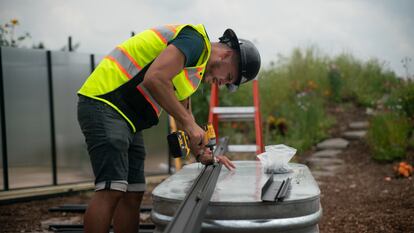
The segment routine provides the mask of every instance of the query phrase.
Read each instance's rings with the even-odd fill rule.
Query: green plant
[[[22,35],[16,37],[15,32],[16,27],[19,25],[19,21],[17,19],[13,19],[8,22],[4,24],[0,25],[0,46],[19,47],[21,42],[22,42],[27,39],[30,38],[30,34],[26,32]]]
[[[394,111],[398,111],[404,114],[408,117],[412,119],[414,119],[414,83],[410,81],[404,81],[402,80],[400,84],[395,88],[393,90],[390,97],[387,102],[386,105],[389,109]]]
[[[411,129],[409,122],[407,118],[396,113],[389,112],[383,113],[372,118],[368,132],[367,136],[369,145],[373,154],[373,159],[380,161],[392,161],[404,158],[406,150],[408,143],[408,136]]]

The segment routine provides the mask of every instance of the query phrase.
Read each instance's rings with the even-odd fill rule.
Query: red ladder
[[[258,85],[258,81],[256,78],[253,82],[253,102],[254,106],[232,107],[219,107],[219,102],[218,97],[219,93],[219,89],[217,84],[212,84],[211,87],[210,105],[209,112],[209,122],[212,122],[216,134],[216,138],[219,139],[218,122],[221,121],[243,121],[254,120],[255,126],[256,141],[256,145],[228,145],[228,152],[255,152],[259,154],[264,152],[264,149],[262,137],[262,130],[260,110],[259,91]]]

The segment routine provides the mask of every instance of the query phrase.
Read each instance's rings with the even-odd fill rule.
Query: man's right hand
[[[190,142],[190,148],[191,152],[195,155],[200,154],[204,149],[207,142],[205,140],[205,133],[206,133],[201,127],[196,124],[198,123],[192,122],[194,123],[186,124],[184,125],[184,129],[183,129],[188,135]]]

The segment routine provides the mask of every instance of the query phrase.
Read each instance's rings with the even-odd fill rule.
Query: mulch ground
[[[399,178],[394,175],[393,167],[396,163],[386,164],[377,162],[372,160],[368,145],[363,141],[351,141],[350,145],[339,157],[345,161],[344,168],[337,172],[336,176],[317,178],[320,183],[321,195],[321,202],[323,210],[323,216],[319,224],[320,232],[357,232],[361,233],[366,232],[414,232],[414,182],[412,178]],[[327,111],[336,118],[337,123],[330,131],[331,136],[339,138],[346,129],[350,122],[355,121],[367,120],[369,118],[365,113],[365,109],[359,108],[352,106],[338,108],[331,106]],[[411,148],[407,153],[406,161],[414,165],[414,150]],[[311,155],[308,151],[307,156]]]
[[[323,211],[323,217],[319,225],[321,232],[399,232],[403,233],[414,232],[414,184],[413,179],[401,178],[395,178],[392,164],[379,164],[371,160],[367,146],[360,142],[351,143],[349,149],[341,155],[345,162],[345,168],[332,177],[326,177],[318,179],[323,183],[320,186],[322,195],[321,200]],[[411,162],[414,157],[411,153]]]
[[[341,156],[345,162],[344,168],[338,172],[335,176],[319,178],[321,193],[321,202],[323,210],[323,216],[319,224],[320,232],[370,232],[414,232],[414,182],[412,178],[395,178],[393,171],[393,164],[382,164],[372,161],[368,146],[363,142],[355,140]],[[82,214],[48,212],[49,208],[64,204],[81,204],[89,202],[92,192],[85,192],[78,195],[46,199],[0,206],[0,232],[45,232],[47,228],[41,226],[42,221],[53,218],[74,219],[80,223],[82,222]],[[331,136],[339,136],[350,121],[366,119],[363,109],[352,107],[342,108],[330,107],[329,112],[337,119],[337,123],[330,131]],[[154,187],[150,187],[142,204],[151,205],[150,191]],[[414,165],[414,150],[410,149],[406,161]],[[312,150],[301,156],[300,161],[310,155]]]
[[[46,199],[0,206],[0,232],[48,232],[48,226],[45,222],[42,226],[41,222],[48,220],[54,219],[53,222],[59,222],[63,224],[83,224],[83,214],[79,213],[59,212],[49,212],[49,208],[60,206],[66,204],[87,204],[94,193],[90,191],[88,192],[83,192],[73,195]],[[155,184],[149,184],[143,198],[142,205],[147,206],[151,206],[152,204],[151,192],[155,186]],[[150,213],[143,213],[141,216],[141,223],[150,223]]]

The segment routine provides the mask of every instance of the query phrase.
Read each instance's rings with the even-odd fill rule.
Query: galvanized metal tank
[[[261,202],[261,189],[269,177],[264,171],[259,161],[234,161],[237,168],[232,172],[223,167],[219,176],[217,184],[202,225],[202,232],[218,233],[223,232],[249,232],[308,233],[319,232],[318,222],[322,215],[322,209],[320,203],[320,190],[308,167],[302,164],[290,163],[293,172],[274,175],[274,181],[292,178],[290,194],[281,202]],[[203,168],[198,162],[186,166],[181,170],[164,181],[153,190],[153,207],[151,215],[153,221],[156,226],[156,232],[162,232],[171,219],[195,179]]]

